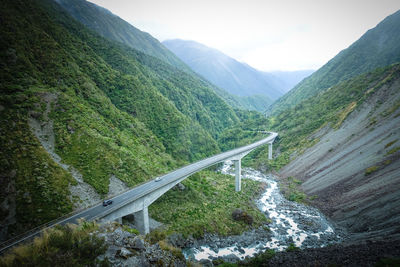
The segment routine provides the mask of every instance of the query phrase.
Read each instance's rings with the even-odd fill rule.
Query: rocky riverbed
[[[277,251],[282,251],[291,246],[303,248],[311,248],[324,247],[330,244],[339,242],[345,234],[341,231],[337,229],[315,208],[286,200],[280,193],[277,182],[272,175],[266,175],[258,171],[248,168],[242,169],[242,175],[244,179],[250,179],[259,181],[267,184],[266,190],[257,201],[258,208],[270,219],[271,223],[249,231],[237,236],[221,237],[216,235],[205,235],[204,239],[194,242],[190,248],[184,250],[184,254],[186,258],[203,262],[219,259],[229,262],[236,262],[255,255],[268,249],[273,249]],[[220,171],[225,174],[234,175],[234,169],[231,161],[226,161]]]

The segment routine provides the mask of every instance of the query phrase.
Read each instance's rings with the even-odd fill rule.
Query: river
[[[205,260],[211,260],[219,258],[232,262],[253,256],[257,253],[270,249],[278,251],[282,251],[286,249],[291,245],[301,248],[312,247],[323,247],[329,244],[339,242],[341,238],[330,221],[326,219],[324,215],[314,208],[309,206],[286,200],[280,192],[277,182],[271,174],[266,175],[256,170],[249,168],[243,168],[242,173],[242,178],[255,180],[267,184],[266,190],[256,202],[257,206],[271,221],[268,225],[260,227],[244,233],[238,236],[220,237],[216,235],[208,235],[194,246],[183,251],[186,258],[198,261]],[[234,167],[232,161],[225,161],[219,172],[234,176]]]

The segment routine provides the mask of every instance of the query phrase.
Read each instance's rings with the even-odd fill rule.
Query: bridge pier
[[[273,142],[269,143],[268,155],[268,159],[271,160],[272,160],[272,143]]]
[[[237,192],[241,191],[241,159],[236,159],[238,160],[233,160],[235,165],[235,191]]]
[[[143,208],[144,209],[134,213],[134,218],[137,229],[141,234],[148,234],[150,231],[149,224],[148,207],[146,206]]]

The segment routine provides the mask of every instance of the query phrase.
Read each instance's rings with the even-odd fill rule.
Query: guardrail
[[[233,156],[250,151],[261,145],[272,142],[276,138],[277,134],[275,133],[264,131],[257,131],[255,132],[271,133],[271,136],[247,145],[206,158],[190,164],[161,176],[163,178],[180,172],[184,172],[183,175],[177,175],[173,180],[166,182],[158,182],[153,189],[138,193],[134,198],[128,199],[117,205],[93,217],[92,220],[95,220],[120,208],[128,203],[133,201],[157,189],[177,180],[185,176],[189,176],[199,171],[226,160]],[[70,218],[84,212],[101,204],[103,202],[99,202],[90,206],[64,215],[58,218],[44,224],[36,227],[24,233],[18,235],[0,244],[0,254],[4,253],[8,249],[18,244],[32,239],[45,230],[53,227],[56,225],[62,224]],[[114,197],[122,195],[138,187],[151,182],[151,179],[133,187],[135,188],[128,189],[112,197]],[[190,169],[189,167],[195,165],[202,165],[195,169],[185,172],[186,169]],[[208,164],[204,164],[211,160],[213,161]]]

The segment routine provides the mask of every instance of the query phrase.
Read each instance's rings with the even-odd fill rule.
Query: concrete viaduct
[[[43,232],[45,230],[59,224],[63,225],[69,223],[77,223],[79,219],[83,219],[87,221],[99,221],[101,222],[119,220],[126,215],[134,214],[135,218],[135,222],[139,231],[143,234],[149,233],[149,224],[148,207],[161,196],[170,189],[191,175],[199,171],[216,164],[228,160],[233,160],[235,164],[235,191],[241,191],[241,159],[256,148],[269,143],[269,148],[268,157],[272,160],[272,143],[279,134],[272,132],[262,132],[270,134],[268,137],[254,143],[235,149],[204,159],[181,168],[137,186],[112,198],[113,204],[105,207],[100,203],[94,206],[78,212],[70,216],[66,216],[56,221],[50,222],[44,226],[38,227],[20,236],[14,238],[5,242],[0,245],[0,254],[12,247],[24,241],[29,240]]]
[[[272,144],[278,134],[273,132],[269,132],[270,136],[252,144],[228,151],[219,154],[186,166],[159,177],[119,195],[113,198],[113,204],[107,207],[103,207],[103,210],[90,218],[86,216],[86,220],[93,220],[110,221],[119,220],[124,216],[134,214],[136,226],[141,233],[145,234],[149,233],[149,224],[148,207],[162,195],[176,185],[184,180],[189,176],[199,171],[216,164],[228,160],[233,160],[235,165],[235,191],[241,191],[241,159],[256,148],[265,144],[269,144],[268,158],[272,160]]]

